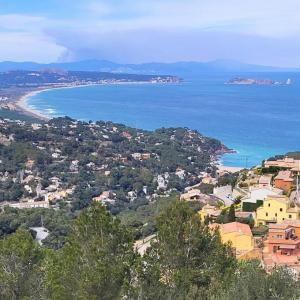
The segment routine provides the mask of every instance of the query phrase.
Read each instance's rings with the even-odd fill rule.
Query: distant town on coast
[[[72,1],[0,0],[0,300],[272,300],[300,300],[300,34],[300,0],[274,1],[194,0],[151,0],[80,0]]]

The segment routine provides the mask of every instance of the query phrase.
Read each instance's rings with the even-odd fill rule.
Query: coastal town
[[[202,136],[195,131],[184,129],[161,129],[152,133],[108,122],[85,123],[68,118],[58,118],[47,122],[35,123],[6,119],[0,121],[0,177],[0,207],[4,210],[8,207],[21,210],[34,209],[60,210],[68,205],[74,210],[83,208],[93,202],[103,203],[110,211],[127,219],[131,215],[130,210],[153,205],[174,197],[198,207],[199,218],[213,231],[217,230],[220,234],[222,241],[232,246],[238,259],[243,260],[255,259],[260,261],[268,272],[276,266],[286,266],[299,275],[300,233],[300,200],[298,180],[300,172],[300,153],[293,153],[289,156],[280,156],[264,161],[262,165],[249,169],[222,166],[218,164],[218,156],[232,151],[219,142]],[[142,230],[137,229],[137,249],[143,254],[150,245],[151,240],[155,239],[155,230],[141,222]],[[52,232],[44,228],[43,240],[47,240]]]
[[[247,170],[242,170],[235,175],[236,179],[233,185],[218,186],[217,180],[209,178],[209,182],[214,185],[213,193],[208,196],[203,194],[196,188],[188,188],[185,193],[180,196],[183,201],[198,201],[204,204],[199,213],[201,220],[207,224],[211,230],[219,230],[221,238],[224,243],[230,242],[235,251],[236,257],[240,260],[248,260],[255,259],[261,262],[266,271],[270,272],[274,267],[287,267],[296,274],[300,274],[300,196],[299,187],[300,159],[285,156],[264,161],[263,165]],[[223,172],[217,176],[230,176]],[[202,179],[207,181],[208,177]]]
[[[217,172],[215,178],[203,173],[199,184],[185,188],[185,192],[181,194],[180,200],[192,203],[200,203],[202,207],[198,212],[199,218],[213,231],[219,232],[222,242],[228,243],[233,247],[236,258],[241,261],[259,260],[267,272],[272,272],[273,268],[283,267],[287,268],[295,275],[300,275],[300,192],[299,187],[300,165],[300,156],[297,151],[291,156],[282,156],[264,161],[262,165],[249,169],[235,168],[234,173],[231,169],[223,166]],[[142,255],[150,247],[151,241],[155,239],[155,234],[136,242],[137,249]],[[201,183],[208,184],[212,186],[212,193],[203,193],[200,189]],[[298,159],[293,158],[294,154]]]
[[[162,203],[184,191],[185,187],[200,183],[200,177],[206,174],[215,174],[218,156],[231,151],[219,141],[204,136],[195,131],[184,128],[162,128],[153,132],[131,128],[126,126],[109,122],[86,122],[74,120],[68,117],[53,119],[46,122],[32,123],[23,121],[3,119],[0,123],[0,205],[4,210],[6,206],[16,209],[50,209],[59,210],[68,206],[73,213],[88,206],[94,201],[103,203],[112,214],[123,216],[123,220],[130,221],[129,215],[138,215],[137,210],[144,208],[153,209],[155,203]],[[141,220],[136,230],[137,237],[145,236],[149,233],[153,233],[155,229],[153,222],[149,222],[144,226],[145,219]],[[152,221],[154,217],[154,212],[149,215]],[[12,230],[9,224],[7,231]],[[204,183],[203,189],[207,188]]]
[[[300,1],[251,1],[107,0],[45,1],[0,0],[0,296],[0,300],[300,300],[300,42]]]

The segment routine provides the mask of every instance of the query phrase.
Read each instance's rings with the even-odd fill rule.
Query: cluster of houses
[[[225,198],[222,205],[210,202],[206,203],[199,212],[200,219],[208,221],[211,230],[218,229],[223,242],[230,242],[238,259],[259,259],[267,271],[269,271],[276,266],[283,266],[288,267],[297,274],[300,274],[300,193],[298,196],[298,180],[300,165],[300,160],[296,160],[292,158],[285,158],[275,161],[266,161],[263,168],[278,167],[279,171],[274,174],[254,175],[257,170],[249,170],[246,178],[240,188],[238,183],[231,193],[229,187],[222,187],[221,194],[218,198],[220,200],[225,193]],[[227,210],[228,211],[230,204],[234,204],[236,221],[224,224],[217,224],[219,216]],[[188,201],[188,194],[191,199],[202,199],[205,204],[200,192],[199,194],[189,191],[180,198]],[[218,188],[214,193],[216,197],[218,193]]]
[[[6,196],[0,204],[0,208],[7,205],[19,208],[50,207],[59,207],[59,200],[68,201],[70,195],[74,192],[76,183],[69,181],[66,177],[70,178],[83,171],[87,173],[95,173],[109,179],[113,170],[130,169],[134,170],[141,166],[152,165],[148,161],[159,164],[161,160],[161,153],[160,146],[165,138],[176,140],[175,131],[171,132],[169,138],[167,133],[163,138],[158,135],[153,140],[150,134],[141,130],[134,130],[111,123],[100,122],[83,124],[79,121],[69,119],[53,121],[46,123],[27,123],[23,121],[4,119],[0,121],[0,144],[7,146],[14,142],[14,128],[17,127],[22,134],[27,137],[33,149],[38,151],[41,155],[47,156],[49,161],[48,166],[56,170],[53,175],[39,169],[36,159],[28,155],[27,160],[18,167],[18,171],[23,172],[23,178],[18,179],[15,171],[9,171],[7,175],[0,173],[0,180],[12,180],[21,184],[26,192],[21,196],[12,199]],[[196,175],[181,168],[177,168],[176,171],[163,171],[151,170],[154,176],[153,186],[157,187],[154,191],[148,186],[143,186],[142,191],[133,189],[126,192],[125,196],[128,201],[133,201],[139,196],[153,201],[158,197],[167,197],[175,190],[170,184],[173,175],[177,176],[180,182],[189,182],[190,178],[194,179]],[[120,188],[116,184],[116,189],[106,186],[94,197],[94,201],[100,201],[105,204],[117,205],[116,192]],[[190,130],[185,130],[185,148],[198,146],[197,154],[202,151],[201,144],[206,142],[205,138]],[[94,151],[83,157],[81,152],[75,153],[72,149],[67,152],[67,148],[81,140],[93,140]],[[216,179],[206,174],[202,180],[208,184],[215,183]],[[48,186],[42,187],[40,182],[50,181]],[[124,150],[119,145],[119,141],[124,141]],[[31,141],[31,136],[36,137]],[[54,138],[58,135],[58,141]],[[129,143],[125,143],[126,139]]]
[[[60,201],[66,199],[73,194],[75,187],[67,188],[63,186],[61,181],[59,177],[54,176],[49,179],[49,185],[46,187],[42,187],[41,182],[42,178],[34,174],[33,170],[35,161],[31,160],[28,160],[25,165],[25,170],[21,170],[17,173],[18,177],[14,179],[22,184],[28,195],[29,196],[24,196],[18,201],[3,201],[0,205],[1,208],[7,206],[20,209],[35,208],[49,208],[54,205],[55,205]],[[36,195],[33,197],[32,195]]]

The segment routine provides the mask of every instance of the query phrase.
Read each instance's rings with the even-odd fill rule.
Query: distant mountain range
[[[186,75],[209,73],[216,72],[299,72],[300,69],[284,68],[247,64],[231,60],[218,60],[210,62],[187,62],[165,63],[154,63],[132,64],[121,64],[103,60],[85,60],[83,61],[43,64],[32,62],[14,62],[8,61],[0,62],[0,71],[23,70],[28,70],[37,71],[45,69],[57,69],[71,71],[87,71],[102,72],[143,74],[158,75],[158,74],[175,75],[181,76]]]

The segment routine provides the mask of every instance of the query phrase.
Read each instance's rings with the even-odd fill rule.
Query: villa
[[[272,177],[271,175],[262,175],[259,179],[258,185],[260,187],[258,188],[271,187],[271,183]]]
[[[248,224],[245,224],[237,222],[232,222],[225,224],[217,224],[215,223],[208,226],[212,229],[218,229],[223,243],[230,243],[232,247],[235,251],[237,257],[253,250],[254,248],[254,241],[252,233],[250,228]]]
[[[283,191],[279,189],[275,188],[267,187],[263,187],[261,188],[254,188],[250,189],[250,190],[246,196],[244,196],[241,200],[242,211],[246,211],[250,212],[255,211],[258,207],[263,205],[263,202],[267,196],[271,196],[282,195]]]
[[[271,223],[281,223],[286,220],[296,220],[300,219],[300,208],[295,204],[290,202],[286,196],[279,195],[273,196],[267,196],[261,207],[257,208],[256,215],[256,222],[255,222],[257,226],[262,225],[267,225]]]
[[[281,189],[286,192],[288,192],[291,188],[293,184],[294,180],[292,176],[292,172],[288,170],[286,171],[280,171],[274,180],[274,186],[277,188]]]
[[[267,168],[272,167],[289,168],[288,169],[296,168],[300,166],[300,160],[295,160],[294,158],[284,157],[286,158],[275,160],[269,160],[264,162],[264,166]]]
[[[276,266],[281,266],[288,267],[296,273],[300,274],[300,220],[285,220],[282,224],[269,224],[269,231],[267,239],[265,242],[265,248],[263,252],[263,261],[266,269],[270,271]]]
[[[283,255],[300,255],[300,220],[289,222],[284,222],[280,224],[270,224],[269,227],[268,239],[265,242],[268,248],[268,253],[275,253]]]
[[[31,200],[24,202],[5,202],[1,204],[1,206],[2,208],[6,206],[12,207],[13,208],[22,209],[39,208],[50,208],[50,206],[49,201],[34,201],[32,198]]]

